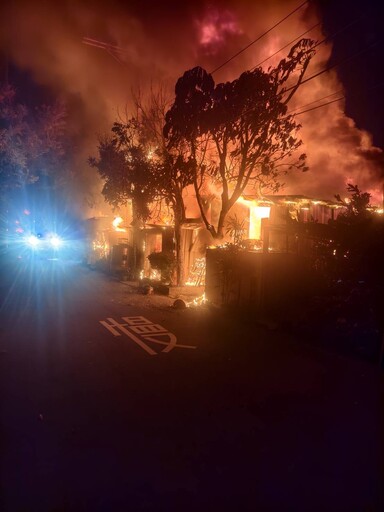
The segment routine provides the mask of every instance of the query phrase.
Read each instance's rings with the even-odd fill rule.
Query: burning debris
[[[195,306],[199,306],[203,305],[207,303],[206,295],[204,292],[202,295],[196,298],[192,301],[188,303],[188,306],[191,307]]]
[[[205,305],[209,301],[207,301],[205,293],[202,294],[202,295],[190,301],[189,301],[179,298],[176,299],[173,304],[173,308],[176,309],[182,310],[183,309],[197,307]]]

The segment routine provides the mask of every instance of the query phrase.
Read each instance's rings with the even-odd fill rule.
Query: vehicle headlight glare
[[[38,245],[40,241],[38,237],[34,235],[29,235],[31,236],[27,237],[26,242],[30,247],[34,248]]]
[[[53,236],[50,240],[50,242],[53,248],[57,249],[58,248],[62,245],[62,240],[57,236]]]

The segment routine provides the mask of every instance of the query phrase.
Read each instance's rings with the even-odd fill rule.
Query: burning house
[[[292,223],[311,223],[326,224],[336,219],[343,206],[336,202],[322,199],[315,199],[302,195],[280,195],[266,196],[262,199],[249,195],[244,195],[234,209],[238,211],[238,217],[245,216],[247,228],[244,233],[244,238],[248,239],[248,244],[252,245],[252,240],[265,252],[291,252],[292,246],[288,239],[287,234]]]
[[[141,278],[146,278],[154,280],[161,280],[161,274],[159,270],[152,267],[148,257],[154,253],[173,253],[175,248],[173,225],[151,221],[147,223],[133,222],[132,205],[129,201],[126,209],[120,209],[118,216],[109,215],[90,218],[86,220],[86,234],[87,238],[85,260],[89,266],[132,279]],[[205,249],[207,244],[199,242],[203,236],[200,222],[196,219],[188,219],[182,227],[181,234],[181,246],[183,273],[187,280],[192,268],[192,279],[195,274],[196,261],[199,257],[205,259]],[[204,283],[204,274],[199,271],[199,285]],[[197,284],[194,279],[190,284]]]
[[[216,304],[236,303],[241,304],[267,301],[267,290],[280,290],[278,295],[283,297],[292,292],[297,293],[300,284],[303,292],[305,282],[308,286],[314,277],[313,268],[320,265],[325,240],[331,237],[329,227],[344,208],[339,202],[300,195],[269,195],[262,198],[250,195],[243,195],[228,215],[224,239],[215,240],[199,218],[187,219],[181,227],[181,256],[183,281],[186,285],[199,286],[206,284],[207,299]],[[125,210],[120,212],[120,216],[108,216],[89,219],[87,223],[88,242],[87,263],[92,266],[133,279],[146,278],[156,281],[162,280],[161,272],[150,264],[150,255],[164,253],[171,254],[175,252],[174,229],[172,225],[152,222],[137,224],[133,222],[132,207],[130,203]],[[214,198],[207,211],[212,220],[217,215]],[[225,282],[230,273],[232,284]]]
[[[244,195],[233,208],[233,213],[229,220],[233,227],[226,232],[232,236],[232,246],[211,247],[207,250],[206,295],[207,300],[218,305],[232,305],[247,308],[263,310],[277,307],[281,309],[286,302],[303,295],[316,285],[317,276],[313,269],[319,249],[319,241],[324,235],[324,228],[321,233],[312,227],[326,228],[329,222],[335,220],[343,207],[334,201],[315,199],[301,195],[281,195],[267,196],[261,199],[250,195]]]

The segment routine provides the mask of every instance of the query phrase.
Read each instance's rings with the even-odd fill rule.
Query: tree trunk
[[[198,188],[196,180],[194,180],[194,186],[196,197],[196,198],[199,208],[203,222],[206,228],[211,234],[213,238],[217,238],[217,234],[214,226],[208,222],[208,220],[205,213],[203,203],[201,199],[200,192]]]
[[[175,218],[174,229],[175,244],[176,260],[176,282],[177,286],[182,286],[183,282],[183,270],[182,265],[181,242],[181,224],[180,219]]]
[[[215,237],[216,239],[220,239],[224,238],[224,224],[226,216],[229,210],[228,210],[223,204],[220,212],[218,224]]]
[[[133,220],[131,225],[133,230],[132,236],[133,244],[133,259],[132,264],[133,276],[134,280],[139,278],[142,270],[143,270],[142,259],[140,256],[140,252],[141,248],[140,249],[138,245],[138,241],[140,238],[140,230],[139,228],[140,224],[140,220],[137,215],[137,211],[134,203],[132,200],[132,214]]]
[[[176,264],[176,282],[177,286],[182,286],[184,282],[183,255],[181,247],[181,242],[182,226],[185,221],[185,207],[182,195],[182,191],[177,190],[175,195],[175,199],[173,203],[174,221],[174,238],[175,242]]]

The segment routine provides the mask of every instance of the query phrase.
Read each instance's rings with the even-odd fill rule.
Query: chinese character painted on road
[[[140,316],[133,317],[122,317],[122,322],[118,322],[112,318],[108,318],[99,322],[115,336],[126,335],[150,355],[157,355],[157,352],[146,343],[150,342],[164,347],[161,352],[167,353],[176,348],[196,349],[195,346],[177,344],[177,339],[175,335],[167,330],[159,324],[155,324],[144,317]]]

